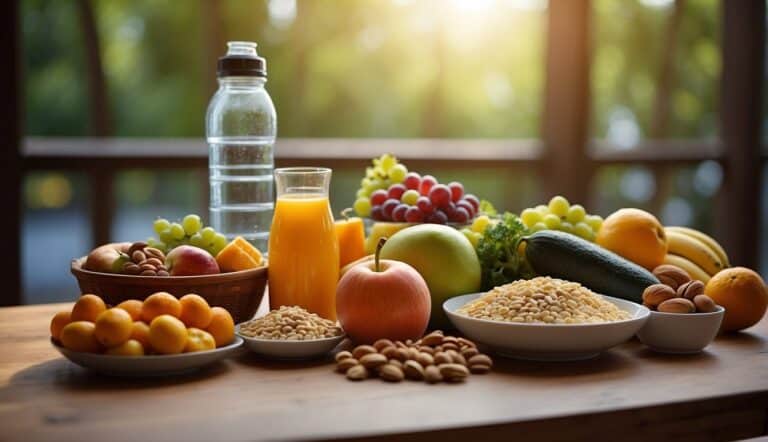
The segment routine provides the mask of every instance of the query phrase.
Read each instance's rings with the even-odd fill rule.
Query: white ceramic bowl
[[[451,298],[443,304],[443,308],[452,322],[463,334],[479,343],[487,346],[502,355],[522,359],[549,361],[563,361],[587,359],[596,356],[601,352],[624,342],[631,338],[643,325],[648,318],[650,311],[644,306],[628,301],[606,296],[602,297],[631,315],[631,319],[613,322],[580,324],[530,324],[477,319],[456,313],[457,309],[484,294],[476,293]]]
[[[329,338],[299,341],[297,340],[287,340],[267,339],[250,337],[240,334],[240,326],[239,323],[236,327],[236,334],[245,341],[245,347],[250,350],[265,357],[276,359],[309,359],[322,357],[331,352],[345,337],[345,335]]]
[[[78,352],[67,349],[51,340],[52,345],[64,356],[72,362],[81,366],[103,374],[113,376],[136,377],[163,376],[182,373],[205,367],[230,356],[238,350],[244,342],[240,337],[235,336],[231,344],[213,350],[171,355],[119,356],[92,353]]]
[[[713,341],[717,334],[724,316],[725,309],[721,306],[717,306],[718,310],[710,313],[692,313],[686,314],[651,311],[650,317],[644,326],[636,333],[639,340],[655,351],[664,353],[685,354],[697,353],[701,351]]]

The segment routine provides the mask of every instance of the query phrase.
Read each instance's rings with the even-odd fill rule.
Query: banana
[[[700,267],[709,275],[714,275],[725,267],[716,254],[705,244],[701,241],[685,234],[674,231],[666,231],[668,246],[668,253],[682,256]]]
[[[667,254],[663,263],[676,266],[686,271],[692,279],[701,281],[706,284],[711,277],[703,270],[698,266],[685,258],[674,254]]]
[[[691,228],[679,226],[670,226],[665,228],[666,230],[679,232],[687,235],[699,240],[704,243],[715,252],[725,267],[730,267],[729,259],[725,251],[719,243],[715,239],[700,231]]]

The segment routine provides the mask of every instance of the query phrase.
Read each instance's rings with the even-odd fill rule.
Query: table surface
[[[527,435],[561,439],[592,437],[605,427],[626,434],[629,439],[661,435],[692,436],[694,430],[719,438],[763,434],[768,406],[768,319],[743,333],[719,337],[705,352],[690,357],[655,354],[636,341],[631,341],[588,361],[560,363],[522,362],[498,358],[492,374],[472,376],[466,383],[429,385],[415,382],[389,384],[376,379],[354,384],[333,371],[332,360],[297,363],[267,361],[244,351],[241,355],[194,374],[158,379],[124,379],[99,376],[61,358],[49,341],[48,323],[53,313],[70,308],[71,303],[0,308],[0,439],[57,440],[106,438],[164,440],[365,438],[395,436],[400,440],[434,437],[445,440],[502,439]]]

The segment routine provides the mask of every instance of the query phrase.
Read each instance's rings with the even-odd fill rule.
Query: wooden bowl
[[[82,269],[86,257],[72,260],[71,272],[77,279],[82,294],[89,293],[99,295],[108,305],[116,305],[125,300],[132,299],[143,300],[151,294],[161,291],[165,291],[177,297],[190,293],[195,293],[203,297],[212,306],[220,306],[229,311],[236,323],[250,320],[255,313],[263,297],[267,282],[268,270],[267,266],[241,271],[210,275],[165,277],[139,276],[96,272]]]

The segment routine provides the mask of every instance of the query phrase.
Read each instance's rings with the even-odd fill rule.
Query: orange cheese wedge
[[[259,250],[242,237],[238,236],[220,251],[216,257],[216,260],[222,272],[231,272],[251,269],[259,267],[264,264],[263,256]]]

